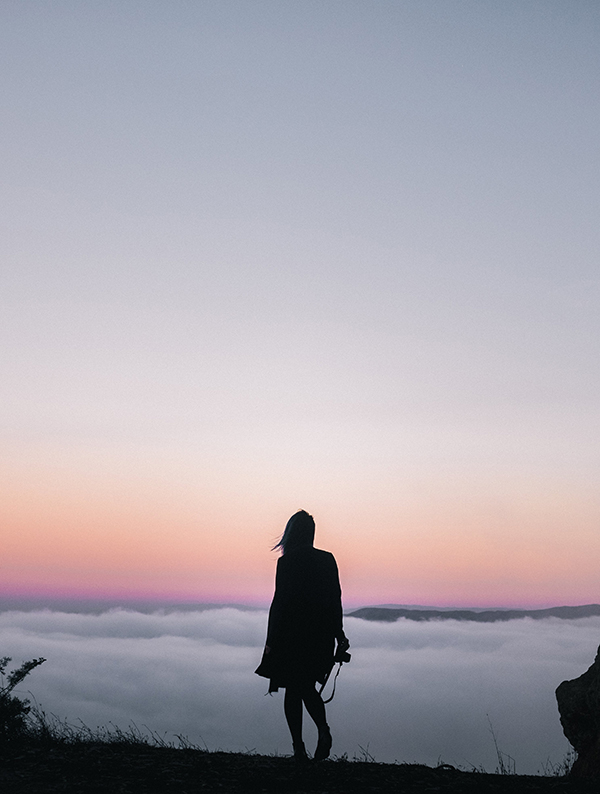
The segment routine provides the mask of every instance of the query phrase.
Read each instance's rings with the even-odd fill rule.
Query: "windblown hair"
[[[313,517],[304,510],[300,510],[289,519],[286,525],[284,533],[278,543],[274,546],[272,550],[281,549],[283,554],[292,549],[301,546],[312,546],[314,541],[315,529],[315,523]]]

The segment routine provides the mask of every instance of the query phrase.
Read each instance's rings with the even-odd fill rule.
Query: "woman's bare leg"
[[[319,693],[315,687],[315,683],[312,682],[302,688],[302,699],[310,715],[318,729],[319,734],[317,747],[314,756],[314,760],[324,760],[329,756],[332,743],[331,733],[326,721],[326,716],[325,705]]]
[[[302,735],[302,705],[303,701],[300,688],[292,686],[286,687],[284,702],[284,712],[291,735],[295,753],[303,748]]]
[[[318,729],[321,729],[327,726],[325,706],[321,697],[315,687],[314,682],[303,687],[301,692],[302,700],[308,712]]]

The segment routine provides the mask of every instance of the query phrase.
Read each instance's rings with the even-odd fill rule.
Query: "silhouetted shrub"
[[[30,710],[29,700],[19,698],[11,693],[19,685],[32,670],[46,661],[44,658],[34,659],[23,663],[20,667],[5,675],[6,668],[12,657],[1,657],[0,662],[0,740],[5,741],[21,736],[27,729],[27,716]]]

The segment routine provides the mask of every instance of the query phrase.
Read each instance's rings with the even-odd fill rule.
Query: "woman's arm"
[[[339,645],[344,642],[349,644],[347,639],[343,630],[343,613],[341,597],[341,588],[337,564],[333,555],[330,555],[331,564],[330,577],[330,599],[332,620],[332,624],[335,637]]]

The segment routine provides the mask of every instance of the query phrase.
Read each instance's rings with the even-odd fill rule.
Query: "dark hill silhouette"
[[[346,616],[376,621],[394,622],[400,618],[404,618],[415,621],[442,620],[453,620],[482,622],[486,623],[511,620],[528,617],[535,619],[542,619],[552,617],[564,619],[576,619],[594,616],[600,616],[600,604],[595,604],[576,606],[563,606],[534,610],[521,610],[517,609],[476,611],[472,610],[413,609],[378,607],[366,607],[351,612]]]
[[[335,760],[299,765],[291,758],[173,748],[114,742],[76,741],[22,745],[0,756],[0,790],[9,794],[105,794],[116,792],[123,794],[217,794],[361,794],[376,792],[380,794],[438,792],[442,794],[579,794],[598,794],[597,782],[551,777],[491,774],[475,771],[462,771],[446,765],[432,768],[417,764],[385,764],[367,761]]]

